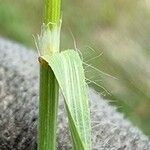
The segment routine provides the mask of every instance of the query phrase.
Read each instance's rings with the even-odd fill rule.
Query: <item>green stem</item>
[[[60,10],[61,10],[60,8],[61,4],[61,0],[45,0],[45,14],[44,23],[46,24],[50,23],[49,26],[51,28],[55,26],[55,24],[59,22],[60,20]],[[54,24],[51,24],[52,23]]]
[[[39,106],[39,115],[38,134],[38,150],[55,150],[56,148],[56,135],[57,117],[58,103],[59,87],[57,81],[53,72],[51,68],[49,67],[47,62],[41,58],[39,58],[40,68],[40,87]],[[50,30],[58,24],[60,20],[60,0],[45,0],[45,14],[44,23],[47,24],[49,23],[49,28]]]
[[[55,150],[56,144],[56,127],[57,117],[58,99],[58,93],[59,89],[58,84],[53,72],[46,62],[42,59],[41,58],[39,59],[40,65],[40,93],[39,112],[39,126],[38,131],[39,129],[38,136],[38,150]]]

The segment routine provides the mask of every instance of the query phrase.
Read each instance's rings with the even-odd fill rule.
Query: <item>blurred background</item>
[[[83,60],[85,65],[85,70],[87,78],[87,82],[97,90],[106,99],[113,105],[117,106],[119,112],[123,112],[126,117],[131,120],[134,125],[139,127],[144,133],[150,137],[150,0],[101,0],[62,0],[62,13],[63,19],[61,39],[61,48],[65,49],[77,47],[81,52]],[[40,28],[42,23],[43,4],[42,0],[27,0],[23,1],[13,0],[0,0],[0,36],[11,39],[12,40],[21,43],[27,47],[35,49],[34,41],[32,35],[35,35],[40,32]]]

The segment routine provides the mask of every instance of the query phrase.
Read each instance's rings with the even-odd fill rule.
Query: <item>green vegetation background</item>
[[[149,0],[98,0],[90,1],[92,0],[63,0],[63,9],[62,18],[63,16],[62,35],[61,46],[63,49],[75,47],[74,40],[77,44],[77,47],[81,50],[83,59],[87,63],[98,69],[85,66],[87,78],[91,80],[90,84],[114,105],[118,105],[118,110],[124,113],[134,124],[142,129],[145,134],[150,135],[150,40],[150,4]],[[29,47],[35,47],[34,41],[32,35],[35,35],[40,32],[40,27],[42,23],[42,0],[27,0],[23,1],[13,0],[0,0],[0,36],[6,37],[19,42]],[[103,74],[99,70],[109,74],[114,77],[112,77]],[[74,35],[75,39],[71,36]]]

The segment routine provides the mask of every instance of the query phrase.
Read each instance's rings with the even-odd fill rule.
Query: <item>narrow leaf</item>
[[[76,150],[87,150],[91,149],[91,133],[90,114],[89,105],[88,101],[87,88],[85,80],[84,70],[83,69],[82,62],[78,54],[78,53],[73,50],[69,50],[59,53],[57,53],[51,56],[45,56],[43,57],[48,63],[54,72],[55,75],[63,94],[65,100],[65,104],[68,116],[69,123],[73,144],[73,148]]]

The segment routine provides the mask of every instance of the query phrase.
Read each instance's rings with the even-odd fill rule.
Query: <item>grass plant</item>
[[[94,80],[96,84],[104,87],[111,92],[111,95],[103,92],[103,89],[98,86],[92,85],[98,92],[103,93],[104,99],[110,99],[114,105],[117,105],[120,111],[126,115],[134,124],[142,129],[146,135],[150,136],[150,109],[147,108],[150,102],[148,97],[150,89],[149,82],[149,70],[144,66],[149,64],[150,46],[149,42],[150,26],[149,24],[150,14],[149,0],[144,1],[128,0],[124,1],[112,0],[114,1],[106,0],[97,0],[93,1],[89,0],[83,1],[74,1],[66,0],[62,2],[63,6],[63,25],[61,33],[62,49],[70,48],[73,42],[68,30],[70,27],[76,39],[78,46],[81,50],[85,61],[91,59],[88,63],[103,71],[108,73],[118,78],[120,80],[113,80],[112,78],[102,79],[106,77],[97,76],[99,73],[90,68],[87,68],[87,79],[95,78]],[[15,0],[1,0],[0,11],[0,32],[1,36],[6,37],[19,42],[27,46],[33,46],[34,43],[31,35],[39,32],[42,20],[42,1],[32,0],[21,1]],[[137,59],[137,54],[142,56],[143,63],[134,64],[134,62],[126,63],[122,66],[122,60],[121,49],[129,49],[127,59],[130,55],[130,61],[134,59],[139,60],[139,56]],[[95,52],[89,50],[84,46],[87,44],[96,50]],[[94,59],[92,58],[96,56],[103,51],[103,54],[100,58]],[[132,45],[131,43],[126,44],[126,38],[137,44]],[[114,58],[111,56],[112,52],[117,53]],[[139,52],[137,49],[137,45],[141,49]],[[138,70],[144,73],[137,73]],[[128,68],[134,65],[132,69]],[[133,49],[135,53],[131,53]],[[120,57],[120,61],[116,60]],[[140,67],[143,71],[139,70]],[[109,52],[105,52],[108,50],[109,48]]]
[[[57,118],[59,88],[59,86],[64,97],[65,108],[67,112],[70,131],[72,139],[72,148],[75,150],[91,150],[91,134],[90,113],[88,101],[87,90],[85,79],[84,71],[81,60],[77,52],[73,50],[67,50],[63,52],[59,52],[60,34],[61,21],[60,14],[60,0],[45,0],[45,14],[44,23],[42,27],[41,35],[38,36],[37,47],[40,55],[39,59],[40,67],[40,89],[39,112],[38,139],[38,150],[56,150],[56,140]]]

